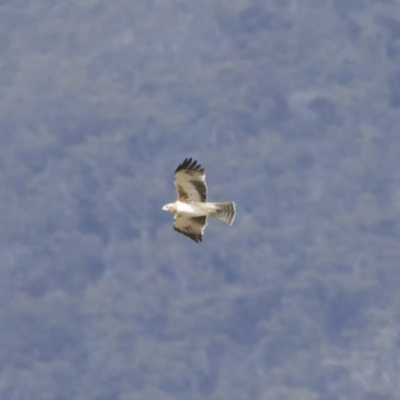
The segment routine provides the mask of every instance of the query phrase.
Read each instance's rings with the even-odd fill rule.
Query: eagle
[[[208,215],[214,217],[230,225],[233,223],[236,214],[235,203],[231,201],[227,202],[207,202],[207,188],[204,170],[199,163],[191,158],[187,158],[175,169],[174,180],[178,198],[175,202],[164,205],[162,210],[174,213],[174,230],[188,237],[196,242],[202,242],[203,233],[207,224]]]

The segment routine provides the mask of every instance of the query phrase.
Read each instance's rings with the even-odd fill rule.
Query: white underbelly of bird
[[[185,214],[193,216],[202,216],[209,215],[213,208],[209,206],[213,204],[211,203],[194,202],[186,203],[177,200],[176,205],[176,209],[177,213],[181,214]]]
[[[196,216],[211,216],[216,218],[230,225],[233,221],[235,211],[234,202],[196,202],[194,201],[186,203],[178,200],[176,203],[176,211],[178,214],[182,214],[195,217]]]

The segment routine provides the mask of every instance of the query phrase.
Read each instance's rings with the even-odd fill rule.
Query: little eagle
[[[233,223],[236,212],[234,202],[207,202],[207,189],[204,170],[199,163],[191,158],[187,158],[175,169],[174,180],[178,198],[175,202],[164,205],[163,210],[174,213],[174,230],[188,237],[196,242],[202,242],[203,233],[206,226],[208,216],[214,217],[230,225]]]

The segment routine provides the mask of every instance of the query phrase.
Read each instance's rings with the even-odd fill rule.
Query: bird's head
[[[174,204],[172,203],[168,204],[167,204],[163,206],[162,210],[170,212],[174,212]]]

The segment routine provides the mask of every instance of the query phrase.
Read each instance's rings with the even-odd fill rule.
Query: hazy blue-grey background
[[[10,400],[395,400],[400,398],[400,6],[399,0],[1,0],[0,9],[0,399]],[[197,244],[172,230],[172,217],[160,208],[175,198],[172,176],[177,164],[192,155],[206,168],[211,200],[235,200],[238,214],[232,228],[211,220],[202,244]]]

